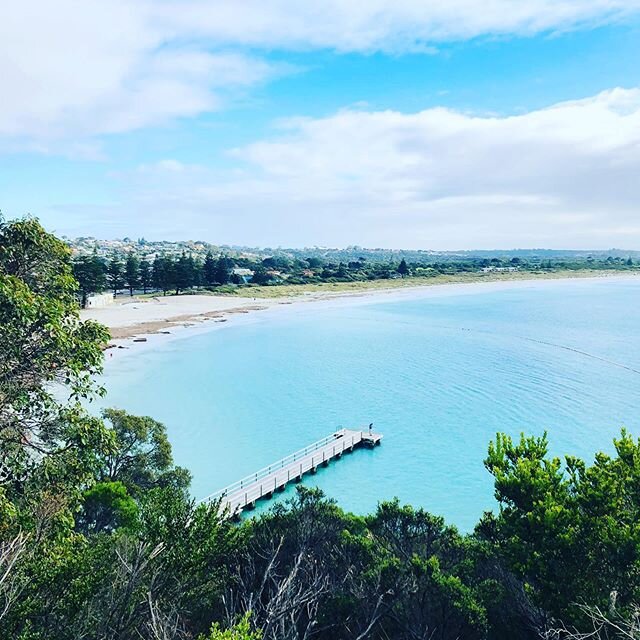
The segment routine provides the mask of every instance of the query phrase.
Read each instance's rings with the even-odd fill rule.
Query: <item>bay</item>
[[[640,281],[632,277],[435,287],[392,294],[296,304],[254,314],[192,335],[134,346],[126,356],[108,363],[103,381],[109,395],[102,403],[153,417],[166,423],[176,462],[193,472],[192,494],[198,499],[341,427],[354,428],[372,422],[385,437],[381,448],[358,451],[305,478],[305,484],[318,486],[347,510],[366,514],[379,502],[394,497],[445,517],[465,531],[471,530],[484,510],[495,509],[492,480],[483,465],[488,443],[498,431],[539,435],[547,430],[553,455],[576,454],[591,460],[596,450],[612,451],[612,440],[624,425],[637,436],[640,432],[640,324],[636,310],[640,294]]]

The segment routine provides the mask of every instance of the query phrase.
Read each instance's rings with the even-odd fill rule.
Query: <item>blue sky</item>
[[[54,9],[39,1],[0,9],[0,33],[9,55],[0,58],[6,100],[0,106],[0,207],[8,218],[31,212],[58,233],[104,237],[197,238],[213,242],[270,246],[347,245],[449,249],[491,247],[640,248],[640,22],[640,2],[609,0],[507,0],[420,3],[412,0],[294,4],[285,1],[205,2],[198,0],[142,2],[62,0]]]

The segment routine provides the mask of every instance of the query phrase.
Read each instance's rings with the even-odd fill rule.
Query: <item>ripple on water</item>
[[[488,442],[497,431],[539,433],[548,430],[554,454],[575,453],[590,458],[596,450],[611,450],[610,442],[622,424],[638,432],[639,376],[628,370],[554,345],[561,345],[640,369],[640,326],[626,311],[636,306],[640,283],[595,281],[520,288],[380,302],[361,301],[301,311],[294,306],[239,326],[197,335],[113,364],[105,378],[109,404],[153,416],[167,424],[177,462],[192,470],[194,496],[203,496],[334,430],[339,425],[351,427],[373,421],[385,437],[382,447],[348,456],[309,479],[348,509],[363,513],[374,508],[378,500],[396,497],[439,513],[468,531],[484,509],[493,508],[491,479],[482,464]]]

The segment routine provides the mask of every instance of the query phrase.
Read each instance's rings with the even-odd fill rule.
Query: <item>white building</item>
[[[112,293],[105,293],[101,294],[97,294],[87,297],[86,302],[86,308],[102,308],[110,305],[114,303],[114,297]]]

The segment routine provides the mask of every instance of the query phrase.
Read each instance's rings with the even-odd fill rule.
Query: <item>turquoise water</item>
[[[359,450],[304,481],[319,486],[347,509],[361,513],[373,510],[379,500],[395,497],[442,515],[465,531],[471,529],[483,510],[495,508],[491,479],[482,465],[488,442],[498,432],[540,434],[547,429],[554,454],[575,453],[591,459],[596,450],[611,450],[611,441],[622,425],[640,435],[640,324],[637,313],[640,280],[550,281],[481,288],[441,288],[382,297],[294,305],[261,312],[192,336],[158,342],[159,347],[136,346],[124,357],[110,361],[105,378],[109,404],[154,417],[166,423],[177,462],[193,472],[193,494],[201,497],[343,426],[352,427],[373,422],[385,440],[376,450]]]

